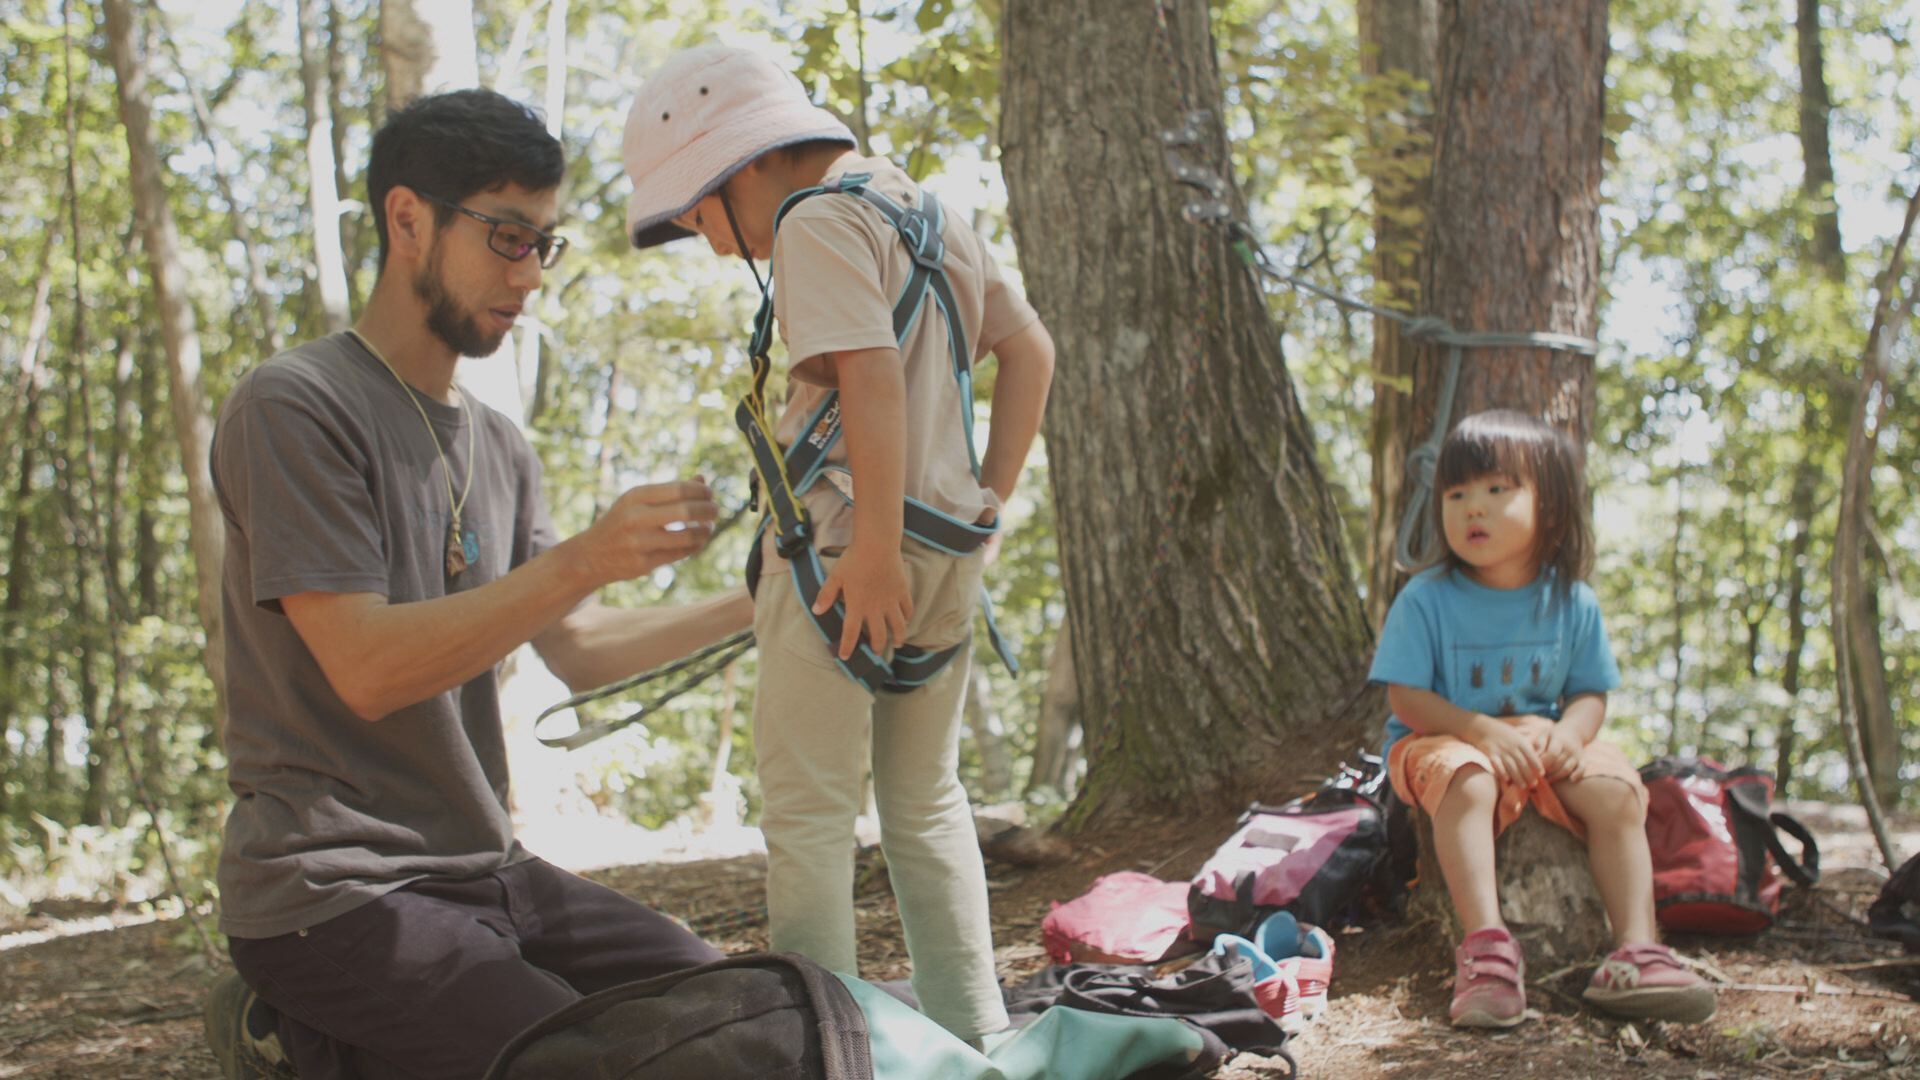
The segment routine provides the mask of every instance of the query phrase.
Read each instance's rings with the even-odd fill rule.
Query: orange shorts
[[[1408,735],[1396,741],[1389,753],[1389,775],[1396,794],[1407,804],[1420,807],[1430,816],[1434,815],[1459,770],[1474,765],[1492,774],[1490,758],[1472,744],[1451,735]],[[1501,782],[1496,806],[1495,835],[1512,825],[1530,803],[1542,817],[1586,840],[1585,826],[1568,813],[1550,782],[1541,781],[1531,786],[1517,782]],[[1637,770],[1618,746],[1601,738],[1586,746],[1578,768],[1582,779],[1597,777],[1615,778],[1633,787],[1644,809],[1648,796]]]

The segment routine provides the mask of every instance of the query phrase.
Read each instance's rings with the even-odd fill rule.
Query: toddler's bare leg
[[[1498,903],[1493,824],[1499,787],[1492,775],[1475,764],[1457,771],[1432,820],[1435,849],[1445,882],[1466,934],[1483,929],[1504,927]]]
[[[1628,783],[1614,777],[1592,776],[1580,780],[1558,782],[1553,789],[1570,815],[1584,824],[1588,834],[1589,860],[1593,878],[1606,908],[1616,945],[1656,942],[1650,851],[1645,831],[1645,810],[1637,793]]]

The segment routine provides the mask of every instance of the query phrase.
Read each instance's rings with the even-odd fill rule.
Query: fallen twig
[[[1838,987],[1830,984],[1818,983],[1811,987],[1780,984],[1730,983],[1719,988],[1725,990],[1767,993],[1788,993],[1798,995],[1812,994],[1834,996],[1862,996],[1904,1001],[1911,1000],[1907,995],[1886,991],[1855,988]]]
[[[1858,971],[1885,968],[1920,966],[1920,956],[1909,956],[1850,963],[1822,965],[1825,970],[1834,971]]]

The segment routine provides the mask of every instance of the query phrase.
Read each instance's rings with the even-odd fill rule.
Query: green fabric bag
[[[1031,1024],[1016,1031],[986,1037],[987,1053],[980,1053],[924,1015],[869,982],[836,973],[866,1016],[874,1080],[1121,1080],[1151,1066],[1179,1066],[1195,1061],[1203,1052],[1203,1040],[1190,1026],[1176,1019],[1116,1016],[1068,1008],[1048,1008]]]

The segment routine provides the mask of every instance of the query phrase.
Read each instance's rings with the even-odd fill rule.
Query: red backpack
[[[1771,775],[1752,766],[1728,770],[1709,760],[1662,757],[1639,770],[1649,793],[1646,829],[1651,851],[1657,920],[1663,928],[1688,932],[1732,935],[1757,933],[1771,926],[1778,907],[1782,871],[1797,884],[1810,886],[1819,880],[1818,849],[1812,834],[1797,820],[1781,812],[1768,812],[1775,782]],[[1796,860],[1780,840],[1780,831],[1796,837],[1803,851]]]

